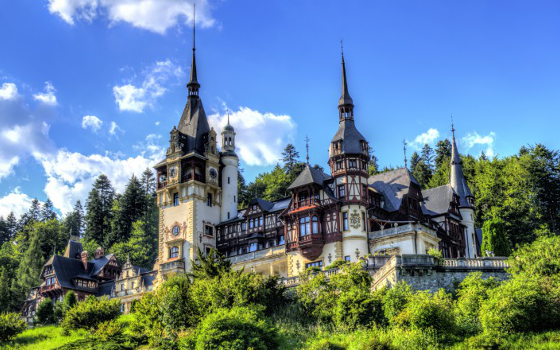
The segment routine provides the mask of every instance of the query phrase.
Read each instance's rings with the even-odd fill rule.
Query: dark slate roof
[[[291,200],[291,198],[286,198],[278,200],[274,202],[273,201],[273,206],[270,210],[270,212],[274,212],[286,209],[288,206]]]
[[[481,249],[482,241],[483,237],[482,233],[482,229],[478,228],[474,230],[476,235],[478,248]]]
[[[419,184],[407,168],[402,168],[368,177],[368,185],[384,196],[384,209],[390,212],[397,211],[400,207],[403,196],[407,194],[411,183]]]
[[[250,205],[257,204],[265,211],[270,211],[272,208],[274,204],[271,202],[257,197],[251,201]]]
[[[367,142],[365,138],[357,129],[353,120],[349,119],[345,119],[339,122],[339,128],[337,132],[334,136],[331,142],[336,142],[342,140],[342,148],[341,152],[345,154],[359,154],[363,153],[361,141]]]
[[[144,285],[147,286],[153,285],[156,278],[156,273],[153,271],[149,271],[151,272],[147,272],[143,273],[141,277]]]
[[[83,250],[83,247],[81,243],[76,241],[70,240],[69,239],[64,255],[64,257],[75,259],[79,259],[81,254]]]
[[[52,264],[55,271],[56,276],[60,285],[64,288],[79,290],[91,291],[91,289],[86,287],[77,286],[73,284],[73,279],[79,276],[85,279],[91,279],[88,272],[93,268],[93,264],[88,263],[88,267],[89,268],[85,269],[81,260],[68,258],[57,255],[53,256],[53,262]]]
[[[294,181],[287,189],[290,190],[298,187],[303,186],[314,183],[322,186],[325,180],[330,179],[330,176],[322,171],[314,168],[307,164],[303,171],[302,171]]]
[[[447,213],[449,209],[450,204],[453,200],[454,190],[448,185],[441,186],[421,191],[424,201],[422,208],[423,213],[428,215],[435,216],[441,214]]]
[[[98,288],[97,297],[110,296],[111,296],[111,293],[115,284],[114,280],[110,281],[101,283],[98,284]]]
[[[348,91],[348,87],[346,75],[344,56],[342,54],[342,93],[340,98],[339,99],[339,106],[346,105],[353,105],[353,101]]]
[[[98,259],[93,259],[88,262],[94,265],[91,271],[91,276],[97,276],[106,265],[113,256],[115,254],[109,254],[109,255],[101,257]]]
[[[454,133],[454,129],[452,129],[453,133],[452,146],[451,165],[450,172],[450,184],[453,189],[459,197],[459,203],[461,207],[472,207],[472,205],[468,202],[467,197],[473,197],[472,193],[470,189],[464,176],[462,165],[462,160],[459,154],[455,139]]]
[[[183,150],[187,153],[195,152],[203,155],[205,151],[205,147],[210,129],[206,115],[200,97],[190,97],[184,109],[178,127],[178,131],[185,137],[185,145]]]

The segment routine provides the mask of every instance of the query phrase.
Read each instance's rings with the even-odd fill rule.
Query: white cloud
[[[433,145],[435,141],[440,135],[439,131],[438,130],[434,128],[430,128],[428,131],[416,136],[414,140],[412,141],[408,141],[407,144],[418,150],[422,148],[425,144],[432,145]]]
[[[110,127],[109,131],[110,135],[115,136],[116,136],[118,132],[123,133],[124,133],[122,129],[120,128],[116,122],[112,121]]]
[[[0,100],[13,100],[17,98],[18,96],[18,91],[17,86],[13,83],[3,83],[1,88],[0,89]]]
[[[0,216],[3,216],[5,219],[9,214],[10,212],[14,212],[15,216],[19,218],[22,214],[28,211],[31,205],[32,198],[26,194],[21,192],[19,187],[16,187],[13,191],[2,197],[0,197]]]
[[[474,147],[481,146],[486,149],[484,151],[487,156],[491,157],[495,155],[494,148],[494,143],[496,136],[495,132],[491,132],[487,135],[484,136],[480,135],[476,132],[469,133],[462,138],[462,142],[466,147],[468,151]]]
[[[251,109],[247,107],[240,107],[238,111],[230,113],[230,123],[235,128],[237,153],[244,162],[250,166],[263,166],[272,165],[278,163],[282,157],[282,153],[283,149],[287,143],[293,142],[296,126],[291,116],[287,115],[276,115],[272,113],[262,113]],[[227,124],[227,115],[213,114],[208,117],[210,125],[215,129],[218,134],[221,132],[221,128]]]
[[[182,69],[169,60],[157,62],[143,73],[144,78],[140,85],[136,86],[130,83],[123,85],[113,87],[113,94],[120,111],[129,111],[138,113],[142,113],[146,107],[152,106],[156,99],[161,96],[166,92],[165,85],[169,85],[168,82],[172,79],[177,79],[183,75]]]
[[[84,116],[82,120],[82,128],[86,129],[90,128],[93,132],[97,132],[101,127],[103,123],[98,117],[94,116],[91,116],[87,115],[89,116]]]
[[[48,82],[45,82],[45,92],[43,93],[38,93],[33,95],[34,99],[48,105],[52,105],[53,106],[57,104],[57,99],[55,94],[56,90],[52,84],[52,83]]]
[[[48,197],[52,200],[54,207],[60,210],[63,214],[72,210],[75,202],[80,199],[84,204],[95,179],[101,174],[107,175],[115,189],[122,193],[132,175],[140,176],[146,168],[150,168],[164,157],[166,151],[157,144],[158,138],[149,135],[144,143],[134,148],[140,153],[132,157],[124,157],[108,154],[104,155],[96,154],[86,155],[61,149],[55,155],[43,157],[40,160],[47,177],[47,181],[44,190]]]
[[[207,0],[49,0],[49,11],[59,16],[72,26],[78,18],[90,22],[100,16],[107,16],[111,24],[122,22],[128,23],[135,27],[162,34],[179,23],[193,24],[193,3],[196,1],[196,15],[197,25],[204,27],[213,26],[215,22],[210,13],[211,6]]]

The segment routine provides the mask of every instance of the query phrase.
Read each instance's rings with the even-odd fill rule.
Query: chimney
[[[95,252],[94,257],[96,259],[98,259],[102,257],[103,255],[104,257],[104,252],[103,248],[99,247],[98,247]]]
[[[85,270],[87,270],[88,258],[88,253],[87,251],[83,251],[81,254],[81,259]]]

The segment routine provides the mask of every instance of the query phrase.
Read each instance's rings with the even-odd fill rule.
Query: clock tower
[[[169,145],[165,159],[154,166],[157,172],[157,200],[159,211],[159,235],[158,260],[155,268],[159,272],[158,277],[163,278],[170,273],[179,273],[191,270],[191,260],[196,260],[198,248],[205,255],[211,247],[216,247],[216,237],[215,226],[220,223],[222,202],[221,169],[220,153],[217,148],[217,134],[209,125],[199,93],[200,85],[197,78],[194,38],[193,39],[192,59],[188,89],[188,99],[178,125],[171,130]]]

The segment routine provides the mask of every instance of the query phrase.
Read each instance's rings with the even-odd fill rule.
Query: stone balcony
[[[271,257],[278,255],[285,255],[285,245],[280,245],[282,246],[277,246],[248,253],[231,257],[228,258],[233,265],[238,264],[243,262],[247,262],[264,258]]]
[[[412,233],[421,231],[429,234],[437,238],[437,232],[424,225],[415,223],[408,223],[408,224],[382,229],[368,234],[368,239],[378,239],[401,234]]]

